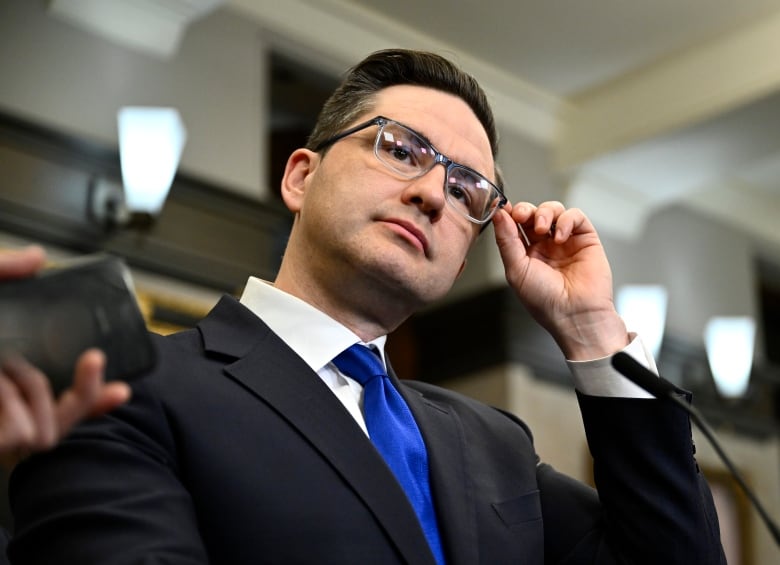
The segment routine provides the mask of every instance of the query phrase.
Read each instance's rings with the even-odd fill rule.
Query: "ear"
[[[287,207],[291,212],[295,213],[299,212],[302,206],[304,194],[310,178],[316,169],[319,162],[319,154],[309,150],[301,148],[294,151],[290,156],[287,161],[283,177],[281,183],[281,195]]]

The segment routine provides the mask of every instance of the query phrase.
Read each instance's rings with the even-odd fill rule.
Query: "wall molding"
[[[120,161],[116,149],[67,135],[10,115],[0,114],[0,230],[69,249],[79,253],[110,252],[124,257],[130,265],[197,284],[230,292],[242,287],[249,275],[274,278],[293,218],[280,201],[259,202],[187,175],[177,174],[163,210],[153,225],[145,229],[109,229],[91,220],[88,213],[89,186],[97,176],[121,184]]]

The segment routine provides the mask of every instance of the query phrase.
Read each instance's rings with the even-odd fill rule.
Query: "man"
[[[240,302],[226,296],[196,329],[158,340],[161,361],[153,374],[133,384],[133,401],[109,416],[80,427],[57,450],[25,461],[12,476],[11,497],[17,528],[9,553],[14,563],[250,563],[419,564],[448,563],[724,563],[710,493],[695,464],[688,420],[681,410],[648,398],[625,398],[637,392],[610,369],[609,356],[622,349],[651,364],[614,310],[609,266],[595,230],[583,213],[556,202],[508,204],[498,184],[496,130],[485,96],[474,80],[437,55],[403,50],[375,52],[352,70],[325,106],[307,147],[292,152],[282,182],[282,198],[295,217],[285,256],[273,285],[251,278]],[[595,466],[598,494],[537,460],[529,430],[515,417],[425,383],[401,383],[393,377],[366,381],[343,362],[355,344],[373,345],[383,359],[384,338],[414,312],[445,295],[462,270],[470,247],[491,220],[509,283],[525,306],[553,336],[572,366]],[[396,421],[398,433],[388,439],[399,451],[423,438],[401,464],[386,451],[384,426]],[[380,374],[383,361],[363,347],[360,356]],[[376,397],[387,401],[378,423]],[[518,225],[529,235],[527,248]]]
[[[7,468],[12,467],[21,455],[51,447],[81,419],[102,414],[125,402],[130,397],[130,388],[124,383],[119,382],[104,384],[102,374],[104,363],[103,354],[96,350],[89,350],[80,357],[75,370],[73,386],[61,394],[59,398],[54,398],[48,381],[43,374],[20,358],[2,358],[0,365],[0,462]],[[29,277],[43,267],[46,257],[44,250],[36,245],[19,250],[0,250],[0,281]]]

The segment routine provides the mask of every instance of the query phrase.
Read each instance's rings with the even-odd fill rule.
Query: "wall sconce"
[[[744,316],[740,317],[713,317],[707,322],[704,332],[705,345],[709,363],[716,387],[719,393],[726,398],[738,398],[744,395],[747,390],[752,367],[755,337],[755,322],[751,317]]]
[[[118,117],[119,143],[122,176],[125,193],[125,204],[131,212],[147,213],[154,216],[160,212],[176,172],[186,139],[186,131],[178,111],[173,108],[147,107],[124,107],[119,110]]]
[[[119,149],[123,186],[106,178],[92,178],[89,189],[89,214],[92,219],[108,228],[119,227],[148,227],[160,212],[171,187],[186,140],[186,131],[178,111],[174,108],[154,107],[123,107],[118,112]]]
[[[659,356],[664,334],[668,297],[667,289],[660,285],[622,285],[616,293],[616,309],[625,322],[629,330],[638,333],[655,358]]]

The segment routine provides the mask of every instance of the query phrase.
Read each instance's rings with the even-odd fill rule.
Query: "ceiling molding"
[[[224,0],[50,0],[48,10],[50,14],[110,41],[162,59],[170,59],[175,55],[188,25],[193,21],[216,9]]]
[[[655,211],[667,202],[660,200],[656,200],[644,192],[609,178],[590,172],[581,172],[570,182],[565,195],[565,206],[587,210],[589,218],[599,232],[608,233],[612,236],[627,240],[635,240],[643,234],[647,220]]]
[[[588,160],[649,138],[700,122],[759,99],[780,88],[780,17],[777,13],[754,24],[683,51],[573,98],[562,117],[561,132],[555,151],[555,167],[561,171],[569,171]]]
[[[772,246],[776,249],[772,255],[776,256],[780,239],[777,226],[777,197],[757,190],[747,182],[736,179],[732,179],[715,186],[709,186],[704,190],[683,195],[680,201],[714,219],[752,236],[758,242]]]
[[[303,54],[320,67],[338,75],[373,51],[392,47],[403,47],[430,50],[444,55],[453,60],[479,80],[491,101],[494,113],[501,128],[508,128],[541,144],[548,145],[554,141],[558,130],[558,117],[565,103],[562,99],[503,71],[490,63],[473,57],[452,45],[436,41],[412,28],[398,24],[353,3],[346,3],[341,0],[288,0],[281,2],[274,0],[226,0],[229,7],[251,18],[279,39],[281,47]]]

